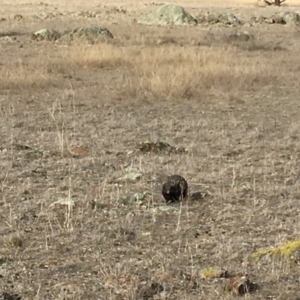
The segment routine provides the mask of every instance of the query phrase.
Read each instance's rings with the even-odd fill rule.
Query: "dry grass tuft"
[[[4,90],[7,89],[20,91],[29,88],[38,89],[47,87],[54,79],[52,75],[49,71],[46,64],[42,62],[32,60],[26,64],[18,62],[19,63],[10,63],[5,65],[0,68],[0,88]]]
[[[70,47],[66,49],[62,50],[61,57],[56,61],[57,65],[65,68],[74,67],[90,68],[113,69],[117,69],[131,65],[130,64],[130,59],[127,58],[126,48],[114,46],[114,45],[106,43],[102,43],[94,45],[86,45],[82,43]]]
[[[154,98],[173,99],[183,99],[197,97],[201,97],[214,90],[229,91],[249,90],[257,89],[266,85],[279,85],[282,79],[278,75],[278,71],[272,66],[271,57],[265,56],[255,56],[245,55],[245,51],[240,51],[232,47],[217,47],[213,48],[201,47],[194,47],[186,48],[174,45],[167,45],[138,49],[132,46],[122,47],[104,43],[90,46],[77,46],[71,47],[61,53],[60,64],[66,68],[77,66],[84,68],[97,68],[121,71],[123,75],[119,80],[118,89],[122,96],[137,97],[147,95]]]
[[[23,245],[23,238],[20,234],[19,232],[16,232],[2,238],[3,245],[4,245],[8,248],[21,248]]]
[[[262,257],[266,257],[271,258],[269,257],[287,258],[291,258],[291,256],[295,254],[296,251],[299,251],[300,247],[300,239],[296,239],[296,240],[289,241],[284,244],[283,245],[267,249],[262,249],[255,252],[251,255],[251,258],[257,259],[261,259]]]

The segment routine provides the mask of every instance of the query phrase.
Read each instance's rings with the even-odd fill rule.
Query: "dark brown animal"
[[[170,175],[163,184],[162,187],[162,194],[165,199],[167,203],[177,202],[182,200],[187,197],[188,193],[188,184],[186,180],[180,175]]]

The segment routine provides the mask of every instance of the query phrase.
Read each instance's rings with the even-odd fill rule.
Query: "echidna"
[[[186,180],[180,175],[170,175],[163,184],[162,187],[162,194],[166,201],[167,202],[172,202],[181,201],[182,199],[187,197],[188,193],[188,184]]]

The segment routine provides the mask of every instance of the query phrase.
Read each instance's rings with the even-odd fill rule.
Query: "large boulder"
[[[150,13],[142,18],[138,21],[139,24],[152,25],[196,25],[197,23],[196,19],[186,12],[183,7],[172,4],[167,3],[156,10]]]

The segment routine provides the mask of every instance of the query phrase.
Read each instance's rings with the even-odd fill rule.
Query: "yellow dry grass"
[[[32,61],[26,64],[19,63],[13,64],[15,63],[9,63],[1,67],[0,74],[1,78],[0,81],[0,85],[1,89],[10,89],[19,91],[24,89],[35,88],[43,88],[48,86],[53,81],[53,77],[47,68],[47,66],[42,62],[36,62]]]
[[[251,254],[251,258],[258,259],[265,256],[272,257],[276,257],[283,258],[290,257],[294,252],[299,250],[300,246],[300,238],[295,240],[288,241],[284,244],[276,247],[265,249],[261,249]]]
[[[62,50],[55,62],[56,66],[66,70],[73,67],[88,68],[97,68],[109,70],[119,70],[123,75],[118,84],[118,89],[123,95],[138,96],[146,93],[156,98],[175,99],[184,99],[202,95],[207,92],[218,90],[226,91],[230,90],[250,89],[272,84],[279,84],[282,79],[279,74],[277,65],[272,65],[272,56],[249,56],[233,47],[223,48],[207,48],[190,47],[186,48],[175,45],[169,45],[150,47],[116,46],[111,44],[103,43],[90,46],[78,45]],[[285,74],[290,73],[290,66],[282,64],[281,68],[285,66]],[[285,60],[284,55],[279,60]]]
[[[118,46],[104,42],[96,45],[77,44],[64,48],[58,48],[52,56],[51,52],[47,57],[31,59],[26,63],[6,64],[0,71],[1,78],[0,83],[2,89],[42,88],[55,83],[55,73],[67,72],[71,69],[89,69],[118,70],[120,75],[115,90],[123,95],[136,96],[147,94],[156,98],[173,99],[183,99],[197,97],[217,90],[221,92],[257,89],[267,85],[281,85],[284,81],[288,82],[293,69],[293,63],[285,65],[286,56],[285,52],[271,53],[267,55],[250,55],[248,51],[241,50],[233,46],[215,47],[184,47],[174,44],[158,46]],[[278,64],[271,64],[276,54]],[[279,74],[285,74],[284,78]]]

